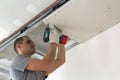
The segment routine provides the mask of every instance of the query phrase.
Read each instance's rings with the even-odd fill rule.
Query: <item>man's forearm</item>
[[[58,52],[57,57],[53,66],[50,70],[46,72],[46,76],[47,75],[51,73],[61,66],[65,61],[65,49],[64,45],[60,44],[58,44]]]
[[[57,45],[55,44],[50,44],[50,47],[48,52],[44,58],[45,60],[46,61],[51,64],[53,64],[55,60],[56,51]]]
[[[58,44],[58,50],[57,59],[63,61],[65,61],[65,46],[62,44]]]

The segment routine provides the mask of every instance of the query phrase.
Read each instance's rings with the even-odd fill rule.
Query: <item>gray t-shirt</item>
[[[31,71],[26,69],[27,65],[29,64],[32,59],[29,57],[25,55],[17,55],[12,61],[10,72],[10,76],[12,80],[44,80],[45,78],[44,72],[42,71]]]

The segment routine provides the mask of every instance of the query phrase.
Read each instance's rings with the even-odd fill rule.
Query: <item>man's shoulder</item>
[[[25,55],[18,55],[14,57],[11,62],[11,66],[19,63],[26,62],[26,60],[30,60],[32,58]]]
[[[18,55],[16,56],[11,60],[14,61],[21,59],[27,58],[31,58],[31,57],[24,55]]]
[[[15,56],[12,60],[12,63],[15,62],[21,58],[22,58],[21,55],[19,55]]]

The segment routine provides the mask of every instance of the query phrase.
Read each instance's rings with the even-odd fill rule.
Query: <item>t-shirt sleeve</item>
[[[22,71],[24,71],[29,63],[30,63],[32,59],[30,57],[23,55],[19,55],[15,57],[12,62],[11,68],[14,69]]]

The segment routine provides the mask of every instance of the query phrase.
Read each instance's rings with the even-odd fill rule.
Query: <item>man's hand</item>
[[[56,29],[52,24],[50,27],[50,36],[49,40],[50,38],[50,43],[54,43],[58,44],[59,42],[59,40],[60,32],[56,30]]]
[[[66,44],[68,40],[68,36],[63,34],[59,37],[59,43],[65,45]]]
[[[63,34],[62,35],[62,31],[61,33],[60,31],[56,29],[57,28],[52,25],[50,25],[50,36],[49,40],[50,38],[50,43],[54,43],[58,44],[58,43],[66,45],[64,44],[66,44],[68,40],[68,36]]]

